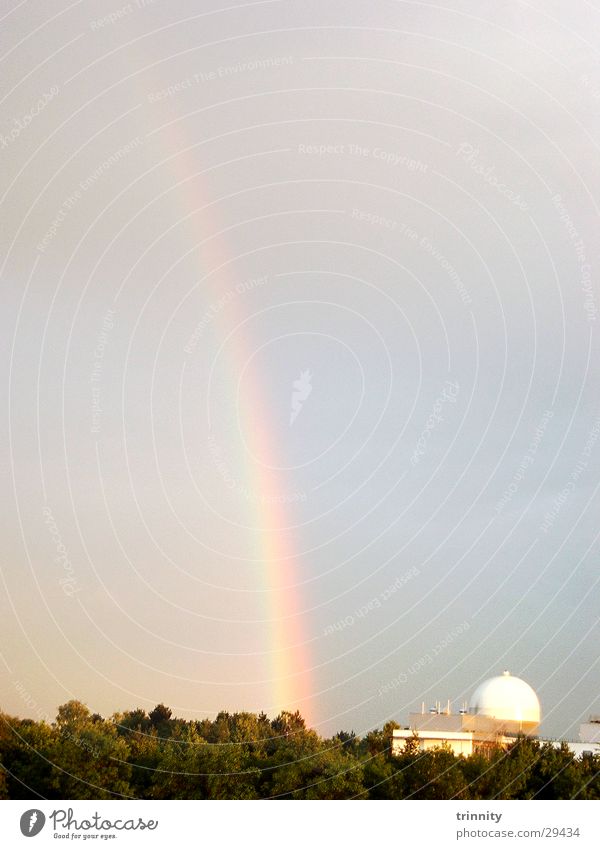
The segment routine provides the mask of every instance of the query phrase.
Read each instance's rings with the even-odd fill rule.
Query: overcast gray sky
[[[589,3],[393,2],[202,2],[57,2],[50,4],[1,2],[1,322],[3,515],[0,706],[15,715],[54,716],[56,705],[78,697],[103,714],[164,701],[180,716],[197,717],[223,710],[299,708],[322,733],[367,729],[438,699],[460,705],[483,679],[506,668],[528,680],[541,697],[545,734],[571,737],[590,712],[600,713],[598,523],[600,455],[598,233],[600,96],[599,15]]]

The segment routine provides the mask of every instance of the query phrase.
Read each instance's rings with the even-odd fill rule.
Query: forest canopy
[[[83,703],[73,700],[59,707],[55,721],[20,719],[0,712],[0,798],[9,799],[256,799],[279,798],[314,799],[600,799],[600,756],[576,759],[564,743],[559,748],[520,736],[510,747],[468,757],[456,756],[445,747],[421,753],[414,738],[401,755],[391,755],[392,730],[399,727],[394,721],[361,737],[345,730],[326,740],[308,727],[299,712],[282,712],[271,720],[265,714],[220,712],[215,719],[185,720],[173,717],[171,709],[161,703],[148,713],[143,708],[117,713],[107,719],[90,711]]]

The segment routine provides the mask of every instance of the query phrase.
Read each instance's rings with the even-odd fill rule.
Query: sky
[[[575,738],[579,723],[600,710],[598,524],[600,455],[598,229],[600,103],[599,14],[589,3],[458,2],[204,2],[89,2],[34,4],[0,3],[0,214],[2,551],[0,617],[0,709],[13,714],[52,719],[59,704],[76,697],[103,714],[165,702],[182,718],[213,716],[220,710],[299,710],[322,735],[349,728],[361,733],[440,700],[459,709],[481,681],[507,668],[533,685],[542,703],[544,735]]]

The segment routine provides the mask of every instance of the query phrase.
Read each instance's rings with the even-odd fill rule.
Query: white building
[[[600,716],[591,716],[587,722],[580,725],[579,737],[579,741],[567,741],[567,744],[572,752],[578,757],[596,755],[600,755]],[[547,741],[542,739],[540,742],[549,742],[556,747],[560,747],[562,741],[558,740]]]
[[[467,756],[479,752],[484,752],[493,747],[510,745],[519,734],[535,737],[541,718],[540,702],[533,688],[520,678],[513,676],[506,670],[503,674],[486,680],[474,692],[469,703],[456,714],[451,713],[449,701],[444,710],[439,703],[427,713],[423,705],[420,713],[410,713],[408,726],[393,731],[392,752],[397,755],[404,750],[408,739],[415,739],[419,750],[424,751],[444,746],[450,748],[454,754]],[[600,754],[600,717],[591,717],[589,721],[580,726],[580,741],[567,743],[575,755],[580,756],[585,753]],[[562,741],[548,741],[539,739],[541,743],[549,742],[559,747]]]

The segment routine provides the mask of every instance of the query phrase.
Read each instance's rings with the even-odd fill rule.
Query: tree
[[[27,719],[22,720],[0,713],[0,763],[7,768],[5,777],[8,796],[12,799],[29,799],[43,797],[52,798],[52,763],[47,759],[54,730],[48,724]]]
[[[52,765],[51,784],[53,791],[51,798],[105,798],[126,797],[131,795],[130,785],[131,767],[128,762],[129,750],[127,743],[119,735],[116,727],[112,722],[99,721],[92,716],[87,708],[79,702],[70,702],[59,708],[55,730],[48,742],[46,756]]]
[[[8,791],[7,774],[4,768],[0,767],[0,800],[5,800],[10,798]]]
[[[528,782],[528,787],[532,792],[532,798],[541,799],[569,799],[580,794],[584,794],[586,781],[585,771],[569,749],[564,741],[558,748],[548,744],[543,746],[537,761],[532,768]]]
[[[150,712],[149,717],[152,724],[156,727],[164,723],[166,723],[170,720],[172,713],[171,709],[160,703]]]
[[[130,711],[126,711],[121,714],[117,714],[113,715],[112,720],[119,728],[121,733],[128,735],[130,731],[149,731],[151,727],[152,723],[145,710],[141,708]]]
[[[279,767],[271,771],[271,777],[268,787],[268,796],[280,798],[309,799],[346,799],[362,794],[364,790],[362,765],[360,761],[343,751],[339,746],[328,746],[317,738],[306,738],[282,745],[275,755],[280,763]]]
[[[419,799],[444,799],[463,798],[466,782],[462,770],[464,760],[462,756],[456,757],[450,749],[445,747],[439,747],[426,752],[406,753],[399,757],[399,766],[403,773],[404,785],[404,798]]]
[[[284,710],[273,720],[271,724],[274,732],[279,735],[288,737],[291,735],[298,734],[306,730],[306,726],[305,721],[297,709],[294,713]]]
[[[308,727],[299,712],[283,711],[271,721],[265,714],[221,711],[215,719],[187,720],[172,718],[171,709],[159,703],[149,715],[141,708],[116,714],[106,721],[75,699],[59,707],[54,724],[0,714],[0,798],[23,799],[79,799],[136,797],[146,799],[250,799],[259,798],[336,799],[362,798],[381,799],[600,799],[600,756],[575,758],[567,746],[542,745],[528,737],[517,738],[509,748],[492,747],[468,757],[456,757],[449,748],[421,751],[419,737],[410,737],[401,753],[393,755],[390,742],[397,724],[392,721],[360,738],[345,730],[326,740]]]
[[[473,777],[473,785],[469,787],[470,798],[489,799],[524,799],[531,798],[534,792],[531,786],[531,772],[539,758],[540,746],[538,742],[525,737],[519,737],[506,750],[499,747],[490,751],[488,758],[477,756],[475,760],[469,759],[469,764],[466,768],[467,773],[473,770],[474,764],[479,770],[479,775]]]
[[[211,744],[199,736],[193,725],[188,725],[186,737],[178,740],[171,739],[163,745],[151,792],[152,798],[203,799],[251,799],[257,797],[257,787],[260,776],[259,770],[250,763],[247,747],[243,745]]]
[[[58,728],[64,728],[68,727],[75,728],[87,722],[90,718],[90,712],[86,705],[77,700],[71,700],[63,705],[59,706],[56,719],[56,724]]]

